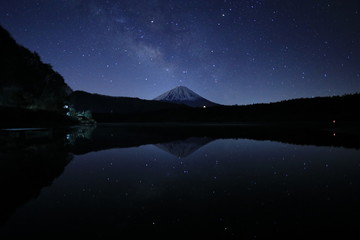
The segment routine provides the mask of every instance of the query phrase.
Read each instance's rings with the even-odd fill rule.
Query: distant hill
[[[330,123],[335,121],[335,123],[346,122],[359,122],[360,118],[360,115],[357,109],[360,102],[360,94],[348,94],[350,95],[326,97],[305,98],[295,99],[278,102],[263,104],[259,104],[240,106],[226,106],[204,109],[203,113],[199,114],[194,118],[200,121],[207,121],[211,120],[217,122],[268,122],[277,123],[290,122],[294,123],[299,122],[323,122]]]
[[[176,104],[162,102],[149,100],[145,100],[137,98],[123,97],[115,97],[97,94],[94,94],[82,91],[75,91],[70,94],[67,100],[68,104],[72,107],[77,111],[83,111],[90,110],[93,114],[126,115],[130,115],[161,111],[161,110],[185,108],[186,107]]]
[[[0,107],[8,107],[28,109],[54,111],[61,111],[63,107],[65,97],[73,91],[70,88],[64,81],[63,77],[52,69],[51,65],[43,63],[37,53],[31,51],[20,45],[12,38],[7,30],[0,26]]]
[[[296,99],[272,103],[237,106],[226,106],[222,105],[206,108],[194,108],[176,104],[166,105],[160,110],[158,105],[153,105],[155,101],[138,100],[141,104],[129,105],[124,99],[120,105],[115,101],[109,101],[113,103],[105,103],[101,101],[101,106],[107,105],[103,112],[107,112],[110,114],[95,114],[94,119],[100,122],[176,122],[192,123],[194,122],[201,123],[268,123],[277,124],[290,123],[294,124],[315,123],[338,124],[348,122],[353,122],[356,126],[360,120],[360,115],[357,110],[360,102],[360,94],[351,94],[353,95]],[[97,100],[93,97],[92,103],[97,106]],[[114,106],[119,106],[119,111],[114,110]],[[114,113],[109,113],[112,108]],[[120,111],[123,108],[128,110]],[[86,103],[92,105],[87,100]],[[158,103],[167,104],[162,102],[156,102]],[[100,105],[96,108],[101,109]]]
[[[155,98],[154,100],[158,101],[174,103],[179,104],[184,104],[188,106],[195,107],[210,107],[220,105],[218,104],[210,101],[206,99],[194,92],[188,88],[183,86],[179,86]]]

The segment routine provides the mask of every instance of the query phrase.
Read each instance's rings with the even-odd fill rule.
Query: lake
[[[44,237],[73,236],[98,238],[151,236],[178,238],[250,239],[279,236],[303,237],[326,236],[337,234],[341,236],[358,236],[360,216],[360,155],[358,137],[326,130],[321,132],[298,130],[265,128],[250,126],[181,126],[145,125],[104,125],[62,129],[10,129],[1,131],[0,166],[2,196],[0,212],[0,237]]]

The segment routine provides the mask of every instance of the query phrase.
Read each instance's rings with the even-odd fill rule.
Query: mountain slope
[[[0,25],[0,107],[10,107],[36,110],[61,111],[63,107],[65,97],[73,91],[70,88],[64,81],[63,77],[52,69],[50,65],[42,62],[38,54],[29,50],[24,47],[17,44],[15,40],[10,36],[9,32]]]
[[[72,106],[76,111],[84,111],[88,110],[94,113],[117,114],[137,114],[153,112],[169,109],[178,109],[183,107],[176,104],[174,104],[149,100],[145,100],[137,98],[123,97],[115,97],[97,94],[94,94],[82,91],[74,91],[68,98],[68,104]]]
[[[180,104],[184,104],[193,107],[208,107],[215,106],[219,105],[206,99],[197,94],[188,88],[183,86],[179,86],[155,98],[154,100],[158,101],[175,103]]]

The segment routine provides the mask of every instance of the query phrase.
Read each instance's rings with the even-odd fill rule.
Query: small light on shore
[[[204,104],[203,108],[205,109],[206,107]]]

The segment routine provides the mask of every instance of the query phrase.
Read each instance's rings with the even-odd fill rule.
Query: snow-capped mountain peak
[[[184,86],[179,86],[175,88],[169,91],[168,91],[154,99],[154,100],[163,101],[178,101],[191,100],[195,100],[199,98],[201,98],[201,96],[197,94],[188,88]]]
[[[214,106],[219,104],[217,104],[212,102],[202,97],[188,88],[184,86],[179,86],[155,98],[154,100],[168,102],[183,104],[194,107],[201,107]]]

